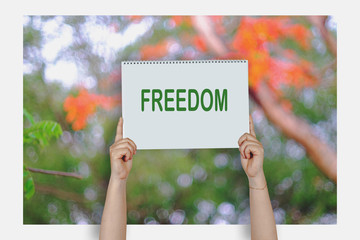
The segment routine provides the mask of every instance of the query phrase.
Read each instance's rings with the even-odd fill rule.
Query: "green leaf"
[[[24,191],[24,197],[27,199],[29,199],[34,195],[35,191],[35,187],[33,179],[29,171],[27,170],[26,169],[24,165],[23,175],[24,187],[23,185]]]
[[[30,127],[25,129],[24,128],[23,142],[29,144],[39,144],[42,146],[47,146],[52,137],[53,138],[57,138],[62,135],[62,131],[61,127],[57,122],[51,121],[43,121],[35,123]]]
[[[24,108],[23,110],[24,118],[25,116],[27,120],[28,119],[32,125],[35,123],[35,122],[32,115]]]

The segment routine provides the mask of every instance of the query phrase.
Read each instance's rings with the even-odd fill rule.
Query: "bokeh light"
[[[250,108],[257,136],[265,149],[264,169],[276,222],[280,224],[294,223],[309,224],[337,224],[337,184],[324,170],[319,168],[304,143],[293,137],[305,130],[295,125],[290,134],[283,130],[283,126],[269,117],[272,110],[266,109],[261,102],[261,84],[265,83],[283,113],[290,114],[305,123],[312,135],[336,154],[337,130],[337,82],[336,51],[324,38],[323,33],[336,40],[337,29],[336,18],[329,16],[259,17],[239,16],[204,16],[211,24],[212,35],[218,41],[204,37],[203,26],[197,25],[194,17],[188,16],[24,16],[23,26],[24,46],[23,73],[24,109],[31,115],[34,122],[49,120],[58,123],[63,132],[57,139],[52,137],[47,145],[24,143],[24,166],[80,174],[82,179],[29,172],[36,191],[29,199],[24,198],[24,224],[100,224],[110,173],[109,146],[113,143],[117,121],[121,114],[121,61],[128,60],[249,59]],[[238,149],[186,149],[182,150],[140,150],[134,158],[133,167],[127,181],[128,224],[250,224],[250,214],[247,178],[243,170]],[[24,131],[33,125],[28,117],[24,116]]]

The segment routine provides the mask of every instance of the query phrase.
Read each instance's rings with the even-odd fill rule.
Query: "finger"
[[[245,154],[244,150],[247,144],[250,144],[246,142],[248,141],[245,141],[239,148],[239,150],[243,158],[246,159],[247,158]]]
[[[128,138],[125,138],[127,139],[123,139],[130,145],[128,146],[132,146],[131,147],[132,154],[135,154],[136,150],[136,146],[132,140]]]
[[[238,143],[240,147],[242,145],[244,141],[252,140],[253,141],[258,142],[258,139],[257,141],[256,137],[253,136],[248,133],[243,134],[240,138],[239,137]]]
[[[131,159],[132,157],[132,155],[130,149],[126,148],[120,148],[118,149],[113,149],[111,153],[112,157],[113,158],[115,159],[124,160],[125,162]]]
[[[241,151],[240,147],[239,146],[240,157],[241,155],[241,160],[245,158],[244,157]]]
[[[249,128],[250,134],[255,137],[256,137],[256,136],[254,128],[253,120],[251,115],[249,115]]]
[[[250,153],[254,154],[252,155],[254,156],[258,156],[262,151],[262,147],[258,145],[253,144],[249,144],[245,147],[244,151],[244,155],[245,153],[246,158],[250,159],[251,158],[251,154]]]
[[[244,134],[239,138],[238,142],[239,148],[243,143],[243,142],[247,140],[258,141],[255,136],[248,134],[250,133],[246,133]]]
[[[126,162],[132,159],[132,155],[133,157],[131,150],[127,148],[126,148],[123,150],[121,151],[125,151],[125,155],[124,155],[120,158]]]
[[[126,148],[133,154],[135,153],[135,149],[131,143],[130,142],[130,141],[123,139],[122,141],[117,143],[116,145],[112,146],[112,150],[120,149],[122,148]]]
[[[123,139],[123,119],[124,118],[120,117],[117,127],[116,135],[115,140],[115,142],[120,140]]]
[[[248,162],[249,160],[245,158],[241,158],[241,162],[243,169],[247,169]]]
[[[134,151],[133,154],[135,154],[136,153],[137,147],[134,141],[128,138],[126,138],[133,147]]]
[[[242,144],[239,148],[240,153],[243,159],[244,158],[245,160],[246,157],[244,153],[244,150],[246,146],[246,142]]]
[[[255,145],[261,147],[261,144],[260,143],[249,140],[247,141],[246,141],[242,144],[240,148],[240,152],[243,154],[244,158],[248,158],[248,157],[245,152],[246,147],[249,145]]]

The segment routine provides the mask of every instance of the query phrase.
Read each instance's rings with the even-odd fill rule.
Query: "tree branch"
[[[43,194],[50,194],[60,199],[67,200],[71,200],[73,201],[82,203],[85,202],[83,195],[76,193],[66,191],[54,188],[54,187],[46,185],[43,185],[35,183],[35,188],[37,192],[39,192]]]
[[[288,112],[284,110],[273,95],[271,91],[265,83],[260,83],[256,93],[253,90],[251,95],[257,99],[258,103],[262,108],[268,119],[276,126],[288,137],[293,139],[302,145],[313,162],[329,179],[336,183],[337,179],[337,157],[336,153],[332,148],[322,141],[314,134],[312,129],[307,122],[293,114],[292,112]]]
[[[75,178],[80,179],[84,178],[80,174],[72,172],[65,172],[49,170],[39,169],[28,167],[25,168],[30,171],[35,173],[39,173],[53,175],[68,177],[72,177]]]
[[[205,16],[193,16],[192,19],[193,24],[195,28],[203,39],[205,40],[211,51],[215,54],[220,56],[225,55],[228,51],[226,47],[222,41],[216,34],[213,28],[213,24],[210,18]]]
[[[253,99],[263,110],[268,119],[284,133],[288,137],[293,139],[304,146],[310,158],[317,167],[330,179],[336,183],[337,179],[337,157],[336,153],[332,148],[315,136],[309,124],[302,119],[290,112],[286,112],[281,106],[266,84],[262,83],[255,91],[251,88],[249,89],[250,95]],[[206,38],[210,48],[216,53],[221,56],[226,54],[228,50],[226,46],[217,35],[216,35],[210,20],[208,17],[202,16],[200,17],[195,17],[194,23],[196,30]],[[336,55],[336,42],[330,39],[329,36],[328,43],[335,57]],[[328,31],[326,34],[332,37]],[[322,25],[327,32],[327,30],[322,23]]]
[[[315,26],[319,29],[320,33],[326,44],[330,52],[336,57],[337,55],[337,44],[335,39],[331,33],[332,32],[329,32],[325,25],[327,18],[327,16],[308,16],[309,21]]]

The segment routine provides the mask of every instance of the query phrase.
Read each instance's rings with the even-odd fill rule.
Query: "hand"
[[[251,116],[249,116],[249,124],[250,134],[248,133],[243,134],[239,139],[238,143],[239,145],[239,149],[241,156],[241,160],[242,166],[249,179],[249,184],[255,187],[260,187],[254,185],[262,185],[265,181],[263,170],[263,164],[264,152],[262,144],[257,140],[254,128],[253,121]]]
[[[132,161],[133,157],[136,153],[137,146],[131,139],[127,138],[123,139],[123,120],[121,117],[117,126],[117,131],[114,144],[110,146],[111,171],[111,178],[118,180],[126,180],[130,171],[132,167]]]

